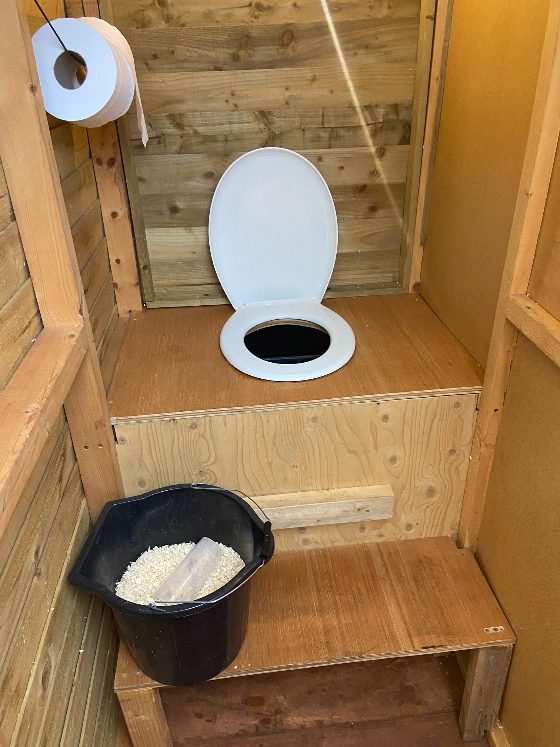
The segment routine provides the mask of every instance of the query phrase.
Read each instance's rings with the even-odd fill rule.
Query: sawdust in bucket
[[[191,551],[195,547],[195,543],[190,542],[150,548],[144,552],[134,561],[129,565],[115,588],[115,594],[128,601],[143,605],[151,605],[154,601],[153,594],[158,587],[173,571],[177,566]],[[239,573],[246,565],[238,553],[230,547],[218,543],[223,550],[224,554],[213,574],[207,580],[198,598],[206,596],[221,588]]]

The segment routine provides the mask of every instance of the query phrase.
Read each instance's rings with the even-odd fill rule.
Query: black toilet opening
[[[330,346],[330,336],[324,328],[311,322],[296,320],[274,320],[254,327],[246,334],[244,340],[247,349],[258,358],[270,362],[280,364],[295,364],[314,360],[324,354]]]

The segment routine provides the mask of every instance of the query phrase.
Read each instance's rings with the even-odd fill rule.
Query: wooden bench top
[[[373,659],[391,658],[514,644],[515,637],[472,554],[466,550],[458,550],[450,538],[441,537],[318,549],[277,555],[252,579],[251,602],[247,637],[238,657],[219,677],[223,678]],[[121,643],[115,679],[115,690],[163,687],[139,671],[126,646]]]
[[[219,346],[220,331],[232,312],[231,306],[155,309],[133,315],[127,327],[108,398],[113,423],[123,419],[179,413],[207,412],[343,399],[358,399],[426,393],[450,393],[480,390],[482,370],[419,296],[403,294],[396,295],[330,299],[324,303],[350,322],[356,337],[356,351],[351,361],[338,371],[320,379],[294,383],[261,381],[235,370],[222,356]]]

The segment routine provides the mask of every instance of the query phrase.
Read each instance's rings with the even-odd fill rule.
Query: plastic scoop
[[[156,604],[178,603],[196,600],[200,595],[204,586],[216,569],[225,553],[224,548],[208,537],[203,537],[170,574],[156,589],[153,596]]]

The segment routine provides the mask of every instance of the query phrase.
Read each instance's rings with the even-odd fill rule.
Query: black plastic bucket
[[[207,485],[175,485],[132,498],[110,502],[105,506],[69,576],[70,583],[97,594],[112,608],[119,631],[139,667],[154,680],[169,685],[189,685],[208,680],[223,671],[237,656],[246,634],[249,604],[251,576],[273,556],[274,544],[269,522],[263,522],[248,503],[232,492]],[[162,607],[139,605],[117,597],[113,590],[129,564],[150,547],[189,542],[198,542],[204,535],[235,549],[247,565],[229,583],[214,593],[194,602]]]

